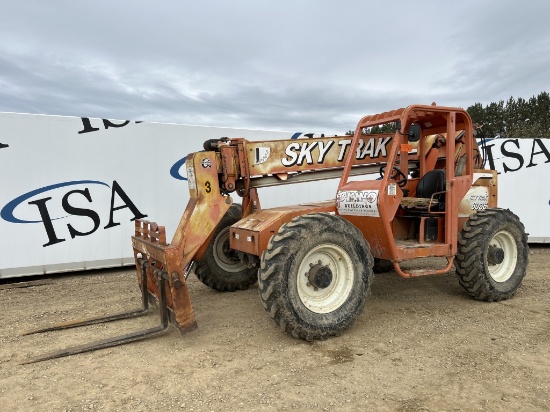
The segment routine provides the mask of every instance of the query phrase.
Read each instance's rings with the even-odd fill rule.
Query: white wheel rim
[[[338,246],[330,244],[324,244],[316,247],[309,252],[302,261],[299,267],[297,283],[298,296],[306,308],[315,313],[330,313],[342,306],[346,301],[351,293],[353,287],[355,275],[352,262],[350,257],[343,249]],[[332,273],[332,282],[324,289],[314,287],[309,281],[308,274],[312,266],[319,264],[329,267]]]
[[[491,277],[498,282],[505,282],[511,277],[515,269],[517,262],[517,245],[512,235],[506,231],[499,231],[490,241],[488,245],[502,249],[504,253],[504,258],[502,262],[498,264],[492,265],[487,264],[488,270]]]

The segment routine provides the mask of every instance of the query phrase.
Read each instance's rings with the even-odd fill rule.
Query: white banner
[[[525,226],[526,231],[529,235],[529,243],[546,243],[550,241],[550,139],[523,139],[493,139],[487,142],[486,155],[486,168],[498,170],[498,207],[509,209],[517,215]]]
[[[302,133],[266,131],[52,116],[0,113],[0,278],[125,265],[133,263],[130,237],[134,229],[133,219],[144,217],[166,227],[167,239],[171,239],[188,201],[188,190],[184,165],[187,154],[201,150],[204,140],[226,137],[242,137],[252,140],[264,140],[298,138]],[[550,141],[538,139],[495,139],[488,143],[488,166],[493,165],[499,172],[499,206],[509,208],[519,215],[526,227],[531,242],[546,242],[550,239],[549,186],[545,179],[550,177]],[[260,189],[261,207],[273,207],[335,198],[338,179],[325,181]]]
[[[134,263],[130,237],[134,230],[133,218],[145,217],[166,227],[167,238],[171,239],[188,201],[188,189],[184,164],[187,154],[202,150],[203,141],[225,137],[242,137],[253,140],[288,139],[302,134],[297,133],[149,123],[68,117],[4,113],[0,113],[0,277],[8,277],[115,266]],[[299,187],[269,189],[271,200],[262,198],[263,204],[271,206],[311,200],[326,193],[329,198],[334,196],[335,190],[321,190],[317,187]]]

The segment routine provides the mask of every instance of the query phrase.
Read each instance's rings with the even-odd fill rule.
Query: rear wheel
[[[214,232],[213,237],[201,261],[199,262],[195,272],[198,278],[206,285],[215,290],[223,292],[228,291],[243,290],[257,282],[257,268],[250,267],[239,259],[238,253],[230,248],[229,243],[230,226],[241,219],[241,205],[233,204],[223,217]]]
[[[271,239],[266,250],[263,254],[259,274],[259,290],[262,303],[272,318],[281,328],[294,337],[308,340],[325,339],[330,336],[339,334],[352,324],[353,320],[364,307],[365,297],[371,287],[373,259],[368,244],[359,230],[349,222],[337,216],[324,213],[317,213],[297,217],[281,227]]]
[[[528,252],[527,235],[522,224],[517,216],[508,210],[494,208],[483,210],[471,215],[459,236],[457,256],[455,260],[456,273],[460,283],[470,295],[479,300],[496,301],[507,299],[515,295],[525,275],[528,262]]]

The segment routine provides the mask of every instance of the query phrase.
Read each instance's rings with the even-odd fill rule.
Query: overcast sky
[[[341,133],[353,128],[361,116],[418,103],[467,107],[476,102],[488,103],[513,96],[528,98],[550,89],[550,1],[544,0],[383,1],[319,0],[268,1],[256,0],[197,1],[93,0],[0,0],[0,111],[48,114],[291,131]]]

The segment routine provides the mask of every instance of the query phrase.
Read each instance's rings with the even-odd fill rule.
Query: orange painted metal
[[[245,151],[248,167],[243,172],[244,176],[280,175],[280,177],[290,173],[343,167],[346,159],[352,159],[353,165],[360,165],[386,162],[392,146],[392,137],[389,133],[381,135],[363,135],[358,139],[358,143],[352,151],[350,148],[353,141],[352,136],[341,136],[307,139],[281,140],[254,142],[244,142],[241,149]]]
[[[418,181],[411,179],[403,189],[396,187],[391,173],[386,173],[381,181],[349,181],[349,174],[353,165],[353,158],[346,159],[343,174],[338,189],[339,193],[369,193],[377,197],[376,214],[371,216],[352,216],[348,210],[342,216],[359,228],[371,246],[374,256],[391,260],[397,268],[403,260],[432,256],[444,256],[451,262],[457,250],[458,224],[458,206],[473,184],[474,150],[477,146],[474,139],[471,119],[465,110],[451,107],[413,105],[404,108],[375,115],[366,116],[358,123],[351,146],[351,150],[358,146],[360,137],[367,128],[391,122],[401,125],[401,129],[395,132],[386,170],[398,169],[405,173],[409,169],[404,167],[411,160],[408,153],[408,136],[406,132],[412,123],[420,125],[422,136],[417,146],[419,167],[419,175],[423,176],[439,164],[439,158],[444,162],[438,166],[446,169],[446,195],[445,210],[437,213],[438,219],[443,219],[437,226],[437,242],[427,243],[423,240],[425,235],[424,226],[425,220],[398,207],[406,189],[408,193],[413,193]],[[425,147],[424,142],[427,137],[433,135],[456,136],[463,131],[460,143],[460,154],[465,156],[464,170],[460,176],[454,175],[457,149],[455,139],[449,138],[435,146]],[[402,276],[413,276],[442,273],[447,268],[408,273],[395,269]],[[412,242],[404,228],[408,225],[415,231]],[[398,228],[398,234],[405,239],[395,238],[394,228]],[[391,223],[396,219],[400,219],[399,224]]]
[[[231,227],[230,232],[230,248],[257,256],[261,256],[271,238],[279,229],[283,224],[287,223],[295,217],[310,213],[334,213],[336,210],[334,201],[321,202],[287,207],[281,207],[263,210],[252,214],[244,218]]]
[[[149,264],[147,268],[147,288],[150,294],[158,298],[159,292],[155,282],[155,271],[160,270],[166,274],[169,291],[167,295],[167,304],[171,312],[173,321],[183,334],[196,328],[196,323],[185,278],[185,270],[195,257],[199,249],[207,240],[232,203],[231,196],[222,195],[220,190],[217,167],[218,159],[215,152],[202,152],[189,155],[186,164],[190,195],[190,200],[177,228],[171,243],[166,245],[164,228],[153,223],[136,221],[136,232],[132,239],[137,269],[141,271],[138,258],[148,259]]]
[[[452,267],[454,259],[454,255],[447,258],[447,264],[445,267],[437,269],[418,269],[407,271],[403,271],[398,263],[394,261],[394,268],[398,274],[403,277],[408,278],[429,275],[436,275],[445,274],[449,272]]]

